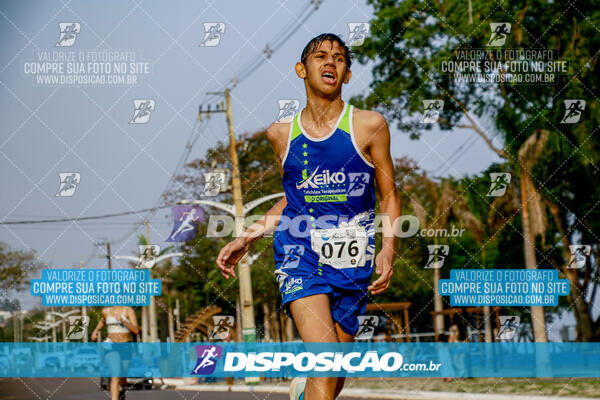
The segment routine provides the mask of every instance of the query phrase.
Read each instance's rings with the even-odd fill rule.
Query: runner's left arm
[[[399,226],[399,219],[401,212],[401,201],[395,184],[393,163],[390,151],[390,135],[389,128],[385,119],[380,113],[371,112],[366,124],[371,138],[369,150],[375,169],[375,176],[380,196],[380,211],[383,221],[383,229],[382,248],[375,260],[376,267],[375,271],[379,278],[368,287],[372,294],[378,294],[383,292],[388,288],[393,272],[393,262],[395,251],[396,236]]]
[[[101,317],[96,327],[93,331],[91,335],[91,340],[94,341],[98,338],[98,334],[104,326],[105,324],[105,310],[104,308],[101,312]]]
[[[121,319],[121,321],[132,333],[136,335],[139,334],[139,327],[137,322],[137,318],[135,314],[135,312],[131,307],[127,312],[127,318],[125,319]]]

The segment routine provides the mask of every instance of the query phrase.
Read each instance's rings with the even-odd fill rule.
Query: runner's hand
[[[230,275],[234,277],[236,276],[235,271],[235,266],[246,253],[249,249],[249,245],[245,245],[242,238],[238,238],[229,243],[221,249],[216,262],[223,276],[228,280]]]
[[[377,254],[375,261],[376,266],[375,273],[380,277],[367,288],[370,290],[372,295],[383,293],[389,286],[390,281],[393,274],[392,262],[393,260],[393,253],[382,251]]]
[[[94,330],[91,336],[91,340],[93,341],[96,341],[98,337],[98,333],[95,331]]]

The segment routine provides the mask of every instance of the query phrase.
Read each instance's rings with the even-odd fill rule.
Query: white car
[[[95,349],[91,348],[79,348],[76,352],[71,361],[71,365],[72,369],[80,369],[95,368],[99,368],[101,361],[100,357],[98,353]]]

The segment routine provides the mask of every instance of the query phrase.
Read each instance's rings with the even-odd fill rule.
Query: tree
[[[181,250],[185,255],[178,269],[170,273],[173,288],[181,294],[184,309],[188,315],[205,305],[214,304],[222,308],[224,314],[236,315],[236,306],[239,290],[237,279],[224,280],[215,264],[219,249],[232,239],[231,235],[216,238],[207,236],[209,218],[223,213],[217,209],[205,206],[205,219],[198,224],[198,234],[194,240],[183,244]],[[280,174],[277,164],[265,131],[242,134],[237,141],[237,147],[243,199],[244,204],[273,193],[283,192]],[[264,313],[262,305],[268,310],[265,316],[268,320],[266,325],[278,326],[279,316],[281,309],[281,296],[274,276],[273,241],[272,236],[254,243],[249,253],[256,256],[251,268],[252,286],[255,304],[262,306],[257,314]],[[183,173],[175,179],[181,184],[178,189],[168,195],[167,199],[174,202],[184,199],[196,199],[205,198],[201,191],[204,181],[204,174],[217,168],[230,169],[228,143],[220,142],[212,148],[208,150],[205,157],[188,163]],[[232,196],[229,191],[208,199],[232,204]],[[253,215],[261,216],[272,206],[273,202],[268,202],[253,209]],[[249,217],[247,225],[252,222]]]
[[[532,179],[530,171],[538,161],[541,154],[548,139],[548,131],[541,130],[532,135],[522,146],[518,153],[519,160],[519,164],[523,167],[520,175],[521,193],[522,219],[525,261],[527,269],[538,269],[538,264],[536,259],[535,244],[535,238],[539,235],[544,235],[547,227],[545,209],[540,195],[536,189]],[[535,340],[537,342],[546,342],[547,338],[545,328],[545,321],[543,307],[531,307],[532,323]]]
[[[469,230],[479,244],[483,244],[483,230],[481,222],[471,213],[462,195],[457,193],[449,179],[444,179],[440,185],[423,175],[410,185],[410,200],[412,209],[419,221],[419,227],[423,229],[448,230],[450,219],[452,215]],[[436,263],[433,269],[434,279],[434,311],[438,312],[434,318],[434,328],[436,333],[444,331],[444,316],[440,313],[443,309],[442,298],[439,293],[440,270]],[[448,243],[448,240],[434,236],[434,244],[438,245],[441,240]],[[420,196],[415,190],[420,186],[426,190],[420,190]],[[425,208],[424,204],[429,204],[429,211]],[[485,315],[489,318],[489,306]],[[458,240],[453,238],[454,242],[460,244]]]
[[[439,182],[421,171],[414,160],[404,157],[395,159],[395,180],[401,183],[403,190],[403,215],[415,215],[419,223],[419,231],[415,236],[402,238],[399,242],[394,267],[395,271],[389,290],[375,300],[379,302],[388,301],[410,301],[420,318],[411,319],[411,327],[421,330],[431,330],[429,317],[423,310],[431,307],[433,297],[434,311],[442,311],[442,300],[437,289],[439,280],[448,268],[423,269],[429,259],[428,244],[452,244],[452,250],[445,258],[444,267],[458,265],[465,268],[481,268],[481,263],[477,258],[477,244],[482,242],[483,232],[483,225],[478,217],[473,214],[463,194],[470,185],[463,187],[460,182],[449,179]],[[435,231],[447,229],[459,223],[467,229],[467,234],[459,237],[451,237],[434,234],[433,238],[419,233],[430,228]],[[443,331],[443,315],[436,315],[434,326],[436,332]]]
[[[7,311],[11,312],[20,310],[21,309],[19,300],[17,299],[13,301],[14,300],[8,300],[10,299],[6,298],[0,302],[0,311]]]
[[[356,105],[380,111],[414,138],[431,126],[419,124],[423,99],[444,99],[445,105],[438,125],[440,129],[468,128],[481,137],[492,151],[506,160],[516,182],[521,182],[526,193],[518,197],[523,201],[540,194],[540,201],[551,211],[553,223],[540,236],[549,240],[558,234],[562,243],[553,240],[543,241],[539,247],[535,238],[524,239],[533,245],[524,249],[531,265],[531,246],[539,262],[562,271],[569,258],[568,245],[578,241],[591,244],[594,255],[584,269],[570,272],[572,289],[571,305],[578,322],[578,340],[591,340],[600,337],[600,318],[592,319],[590,304],[595,300],[583,296],[589,289],[595,296],[599,273],[598,258],[600,251],[596,233],[600,227],[600,211],[597,202],[600,197],[600,188],[576,183],[599,179],[600,138],[594,134],[600,121],[600,110],[595,101],[600,76],[597,61],[600,39],[596,28],[600,13],[597,0],[565,8],[561,2],[516,0],[503,3],[501,7],[494,0],[484,0],[473,3],[455,0],[423,3],[417,0],[371,0],[376,16],[371,23],[371,36],[355,51],[360,62],[374,61],[372,90],[367,96],[358,96],[352,100]],[[569,61],[567,74],[559,75],[556,84],[517,85],[502,83],[469,83],[455,81],[453,75],[442,73],[439,67],[443,61],[451,59],[453,50],[460,48],[485,48],[490,37],[489,22],[510,22],[512,27],[505,48],[545,48],[558,50],[560,59]],[[523,165],[518,152],[532,135],[543,131],[548,132],[548,139],[534,165]],[[579,124],[561,124],[565,109],[563,99],[587,99],[587,106]],[[522,230],[529,228],[528,201],[519,205],[519,210],[511,218],[523,213],[524,226],[520,230],[513,224],[507,224],[521,236],[530,235]],[[503,140],[503,149],[494,144],[494,135]],[[464,16],[468,9],[473,16],[472,25]],[[482,120],[491,123],[492,129],[483,128]],[[482,194],[478,202],[490,202]],[[524,172],[524,180],[519,179]]]
[[[11,250],[7,244],[0,242],[0,289],[5,290],[14,290],[21,291],[28,284],[30,275],[46,265],[42,262],[36,256],[35,251]]]

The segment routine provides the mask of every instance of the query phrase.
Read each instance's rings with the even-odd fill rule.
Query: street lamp
[[[151,269],[152,267],[146,268],[148,267],[143,267],[144,263],[143,259],[144,255],[142,253],[141,255],[137,257],[133,256],[113,256],[113,258],[118,259],[123,259],[138,262],[138,268],[144,268]],[[178,252],[176,253],[171,253],[163,255],[154,259],[152,265],[157,264],[162,261],[169,258],[176,257],[180,257],[184,255],[184,253]]]
[[[60,324],[60,321],[57,322],[43,321],[34,325],[34,327],[43,330],[46,340],[50,338],[51,337],[47,336],[47,331],[51,329],[53,329],[54,336],[53,334],[52,336],[53,342],[56,342],[56,336],[54,332],[54,328]]]
[[[50,337],[47,334],[46,336],[40,337],[34,337],[30,336],[27,338],[31,341],[40,342],[47,342]]]
[[[249,267],[256,257],[250,260],[247,253],[239,262],[240,300],[242,310],[242,328],[243,338],[245,342],[256,342],[255,320],[250,271]],[[237,214],[235,205],[208,200],[195,200],[187,199],[181,200],[178,204],[208,205],[225,211],[235,217],[235,236],[238,237],[242,234],[246,215],[253,209],[263,203],[279,197],[285,197],[285,192],[278,193],[265,196],[242,205],[242,210],[241,214]]]
[[[61,319],[58,322],[62,323],[62,334],[63,342],[67,342],[66,333],[66,327],[65,323],[70,315],[75,315],[73,314],[79,313],[80,310],[75,309],[64,313],[53,311],[48,312],[49,315],[56,316]]]

